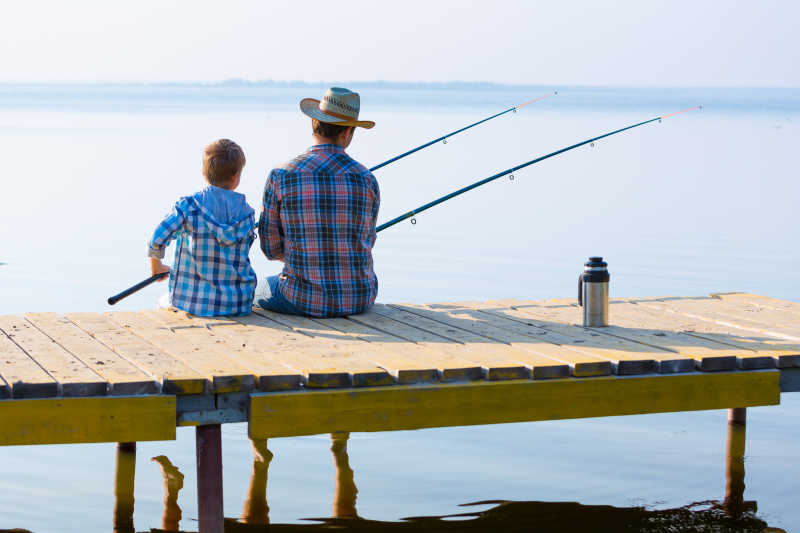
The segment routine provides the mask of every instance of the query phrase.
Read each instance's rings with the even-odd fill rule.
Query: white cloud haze
[[[773,0],[755,2],[713,1],[511,2],[437,1],[372,2],[154,1],[121,2],[93,1],[51,2],[3,2],[0,23],[0,82],[107,81],[213,81],[232,78],[291,80],[491,81],[501,83],[678,86],[800,86],[800,40],[797,29],[800,2]]]

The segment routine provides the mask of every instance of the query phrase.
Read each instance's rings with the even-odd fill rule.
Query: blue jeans
[[[280,292],[278,285],[279,276],[275,275],[267,277],[266,282],[267,294],[257,296],[256,301],[257,305],[264,309],[284,314],[297,315],[305,316],[306,314],[283,296]]]

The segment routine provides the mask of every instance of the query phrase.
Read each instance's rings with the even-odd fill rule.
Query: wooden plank
[[[569,366],[561,362],[528,352],[468,330],[453,327],[447,324],[401,309],[379,304],[374,307],[376,313],[455,342],[465,347],[465,351],[477,362],[484,364],[488,380],[533,378],[540,379],[561,378],[569,376]]]
[[[251,397],[249,436],[254,439],[317,434],[341,431],[388,431],[437,427],[610,416],[728,408],[735,406],[775,405],[779,403],[779,371],[692,373],[659,376],[575,378],[555,380],[524,380],[454,384],[404,386],[304,393],[282,393],[256,394]]]
[[[206,322],[200,317],[194,317],[182,311],[164,310],[143,311],[146,316],[170,328],[182,342],[192,345],[203,346],[210,351],[235,360],[256,377],[256,387],[262,391],[292,390],[299,389],[305,378],[300,372],[275,360],[263,351],[235,336],[231,340],[220,334],[220,327],[213,331],[206,327]],[[223,319],[219,323],[231,325],[241,325],[237,322]]]
[[[402,378],[406,369],[418,367],[434,367],[437,371],[439,381],[447,382],[470,381],[484,378],[483,368],[473,362],[454,355],[446,351],[428,348],[399,337],[354,321],[347,318],[312,319],[319,323],[348,335],[374,344],[379,351],[392,352],[392,357],[388,354],[381,358],[381,366],[394,375],[399,383],[404,383]]]
[[[0,375],[10,389],[11,396],[15,398],[36,398],[53,397],[58,395],[58,383],[48,374],[31,358],[4,333],[0,330]]]
[[[67,397],[97,396],[107,394],[109,386],[105,380],[91,369],[82,361],[74,356],[36,328],[22,316],[0,316],[0,327],[12,341],[18,345],[52,377],[59,383],[60,395]]]
[[[730,303],[715,298],[695,297],[668,297],[655,300],[636,300],[636,304],[664,309],[691,317],[705,320],[749,331],[762,333],[770,336],[793,341],[800,341],[800,325],[786,319],[783,312],[768,310],[758,316],[752,314],[748,315]],[[770,322],[771,317],[775,322]]]
[[[0,402],[0,445],[61,444],[99,442],[128,442],[175,439],[176,401],[175,396],[159,395],[131,397],[106,397],[21,400],[7,400]]]
[[[359,337],[348,335],[329,326],[326,319],[313,320],[309,318],[295,315],[284,315],[257,310],[258,313],[308,336],[321,339],[335,339],[344,344],[352,347],[355,351],[364,353],[364,357],[393,376],[397,383],[406,384],[435,382],[439,380],[438,368],[419,359],[412,359],[406,354],[398,353],[392,348],[367,342]],[[400,339],[396,339],[395,346]]]
[[[472,332],[530,353],[545,361],[554,361],[568,365],[571,374],[577,377],[608,375],[613,371],[610,361],[591,356],[562,344],[571,344],[571,339],[517,322],[477,311],[473,309],[447,305],[431,304],[426,306],[410,304],[393,304],[392,307],[418,314],[450,326]],[[529,363],[533,367],[534,379],[540,363],[533,359]]]
[[[12,397],[11,396],[11,387],[0,374],[0,400]]]
[[[531,378],[531,369],[524,364],[521,359],[513,356],[520,355],[508,346],[493,342],[479,337],[480,343],[472,342],[466,343],[458,339],[459,332],[454,329],[406,312],[376,304],[370,311],[349,317],[352,320],[421,345],[428,348],[447,352],[481,366],[487,380],[526,379]],[[506,349],[512,353],[510,358],[508,353],[503,353]]]
[[[800,302],[778,299],[760,295],[747,293],[713,293],[709,295],[712,298],[718,298],[724,301],[740,303],[746,306],[752,306],[788,312],[794,314],[800,321]]]
[[[117,354],[96,340],[67,319],[54,313],[26,313],[25,318],[32,324],[50,338],[83,362],[108,382],[110,395],[154,394],[159,392],[161,386],[151,377]]]
[[[375,348],[361,341],[355,342],[345,338],[314,338],[295,331],[275,319],[283,316],[269,311],[260,309],[246,317],[236,317],[239,321],[273,337],[278,333],[278,338],[287,340],[299,365],[302,365],[304,373],[307,377],[307,386],[314,387],[327,381],[325,375],[346,374],[352,385],[358,387],[365,386],[390,385],[394,383],[392,376],[384,369],[376,365],[372,360]]]
[[[615,373],[622,375],[635,375],[656,372],[666,373],[691,371],[694,367],[694,361],[681,355],[626,340],[604,335],[584,328],[542,319],[528,311],[528,303],[517,308],[497,306],[490,302],[484,304],[477,304],[473,307],[485,313],[489,313],[519,321],[525,324],[554,332],[573,339],[572,346],[591,355],[605,359],[612,363]]]
[[[152,377],[161,382],[162,391],[167,394],[201,394],[210,392],[210,385],[203,375],[177,360],[105,317],[95,313],[70,313],[65,316],[87,333]]]
[[[609,320],[612,324],[607,327],[587,328],[589,330],[676,353],[694,361],[694,366],[700,371],[722,371],[735,369],[737,365],[737,357],[749,352],[724,345],[710,343],[702,339],[664,329],[658,322],[631,305],[632,311],[626,314],[624,306],[615,305],[609,309],[614,311],[613,315],[609,312]],[[582,321],[582,308],[574,304],[552,304],[535,306],[529,304],[524,307],[540,318],[579,325]]]
[[[730,329],[688,317],[623,301],[615,301],[610,306],[614,322],[626,327],[637,327],[643,324],[659,323],[659,328],[675,332],[681,332],[686,336],[703,341],[708,349],[719,349],[737,358],[736,367],[747,370],[774,368],[780,365],[789,367],[799,360],[796,354],[800,354],[800,346],[787,353],[779,353],[776,348],[760,342],[737,342],[737,337],[730,334]],[[717,332],[711,335],[702,334],[702,331]],[[784,356],[783,363],[779,357]],[[686,338],[681,336],[682,341]]]
[[[211,384],[211,391],[215,393],[246,392],[253,390],[255,382],[254,375],[236,362],[210,350],[207,345],[199,345],[185,342],[176,336],[171,329],[141,313],[131,312],[113,312],[104,314],[117,323],[204,376]]]

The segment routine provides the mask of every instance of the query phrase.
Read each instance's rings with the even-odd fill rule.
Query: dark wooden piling
[[[744,511],[745,467],[744,459],[746,440],[746,408],[731,408],[729,412],[729,417],[726,448],[726,487],[724,507],[730,516],[738,516]]]
[[[221,437],[221,424],[196,426],[196,435],[197,484],[199,533],[223,533],[224,525],[223,502],[223,483]]]

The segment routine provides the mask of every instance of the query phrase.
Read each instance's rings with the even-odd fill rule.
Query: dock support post
[[[330,435],[332,443],[331,450],[333,455],[336,473],[336,483],[332,510],[334,518],[358,518],[356,506],[357,495],[358,491],[354,481],[354,473],[349,463],[349,458],[347,450],[347,444],[350,436],[349,432],[335,432]]]
[[[198,507],[199,533],[223,533],[224,525],[223,502],[221,431],[221,424],[196,426],[197,489],[198,495]]]
[[[746,437],[746,408],[729,408],[727,441],[726,446],[726,487],[724,507],[728,514],[732,516],[739,516],[744,509],[745,469],[744,461]]]
[[[133,519],[136,454],[136,442],[126,442],[124,443],[117,443],[116,454],[114,494],[115,498],[113,524],[113,533],[134,533]]]

